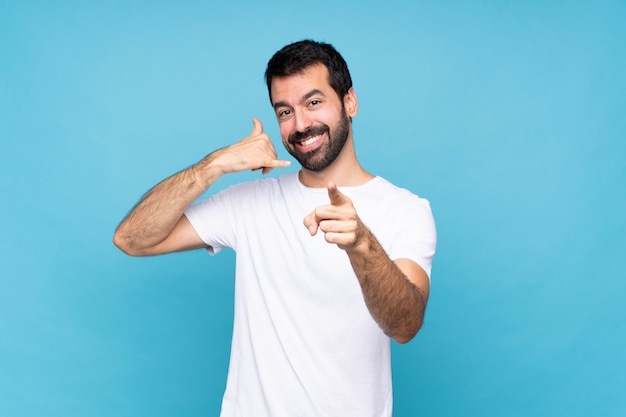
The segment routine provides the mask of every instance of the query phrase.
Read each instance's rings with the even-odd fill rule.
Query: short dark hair
[[[288,45],[275,53],[268,63],[265,75],[270,101],[272,101],[271,92],[271,84],[274,77],[284,77],[302,73],[306,69],[311,66],[317,64],[323,64],[327,69],[329,73],[329,83],[341,100],[345,96],[352,86],[352,80],[346,63],[343,58],[331,44],[309,40],[303,40]]]

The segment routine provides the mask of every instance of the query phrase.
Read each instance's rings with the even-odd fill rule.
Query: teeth
[[[302,146],[306,146],[311,144],[318,140],[319,136],[316,136],[309,138],[300,142]]]

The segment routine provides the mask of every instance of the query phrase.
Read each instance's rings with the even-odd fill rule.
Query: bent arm
[[[219,178],[219,172],[213,168],[211,163],[215,157],[213,153],[201,162],[166,179],[150,190],[119,225],[114,235],[114,244],[123,251],[132,256],[147,256],[198,248],[206,246],[199,237],[183,213],[190,204],[196,199]]]
[[[212,153],[196,164],[164,180],[149,191],[120,224],[116,230],[113,240],[115,245],[127,254],[134,256],[145,256],[206,247],[185,216],[184,211],[221,176],[228,173],[262,169],[263,175],[274,168],[289,166],[289,161],[278,160],[275,149],[268,135],[263,132],[263,126],[259,120],[253,119],[254,127],[250,135],[235,144]]]
[[[353,269],[359,281],[365,302],[372,316],[384,332],[399,343],[407,343],[417,334],[422,324],[429,292],[430,281],[427,274],[416,262],[406,259],[391,260],[371,231],[362,223],[350,199],[338,190],[334,183],[329,183],[328,190],[331,205],[319,206],[303,220],[311,235],[317,234],[318,228],[324,232],[326,241],[336,244],[347,253]]]
[[[361,245],[353,250],[346,251],[360,284],[365,302],[374,319],[385,333],[399,343],[407,343],[415,336],[422,326],[424,315],[429,293],[429,279],[425,271],[416,263],[408,259],[398,259],[394,262],[390,259],[372,233],[366,229]]]

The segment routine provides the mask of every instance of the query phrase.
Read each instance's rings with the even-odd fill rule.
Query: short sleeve
[[[389,256],[394,259],[406,258],[412,260],[421,266],[430,278],[432,266],[432,262],[435,252],[437,239],[435,223],[431,208],[428,200],[412,195],[410,203],[405,206],[396,219],[394,226],[394,237],[388,251]]]
[[[230,188],[225,190],[221,191],[205,200],[193,204],[184,213],[187,218],[204,243],[208,245],[207,251],[212,255],[217,253],[224,248],[232,248],[235,243],[236,234],[235,227],[235,216],[233,208],[233,190]]]

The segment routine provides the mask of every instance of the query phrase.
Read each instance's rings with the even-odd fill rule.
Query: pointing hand
[[[348,251],[356,249],[357,245],[363,240],[362,238],[367,229],[358,216],[351,200],[346,195],[341,192],[333,182],[330,182],[327,187],[330,204],[317,207],[309,214],[304,219],[304,224],[307,228],[312,236],[316,234],[319,228],[323,233],[327,242],[336,244],[342,249]]]

